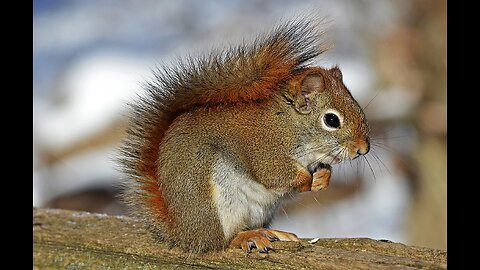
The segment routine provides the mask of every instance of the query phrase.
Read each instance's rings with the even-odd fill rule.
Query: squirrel
[[[132,214],[145,222],[157,238],[185,251],[197,253],[222,250],[230,246],[240,248],[247,254],[255,248],[261,253],[271,250],[273,241],[299,241],[295,234],[267,228],[277,209],[285,198],[302,192],[323,190],[328,186],[332,171],[331,165],[369,153],[369,129],[364,113],[343,82],[342,73],[337,66],[329,69],[311,65],[311,61],[329,49],[320,41],[323,34],[310,20],[291,20],[278,25],[271,31],[258,37],[253,41],[194,57],[180,58],[175,66],[157,67],[152,80],[144,84],[145,93],[130,104],[131,112],[126,138],[120,147],[119,162],[122,170],[127,176],[122,197]]]

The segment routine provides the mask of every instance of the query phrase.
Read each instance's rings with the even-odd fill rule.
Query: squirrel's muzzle
[[[360,155],[364,155],[368,153],[370,149],[370,142],[369,137],[365,137],[364,139],[358,139],[354,141],[351,145],[350,151],[352,160],[353,159],[359,157]]]

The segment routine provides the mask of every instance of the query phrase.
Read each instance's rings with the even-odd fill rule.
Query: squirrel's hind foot
[[[298,237],[295,234],[276,230],[265,229],[259,229],[239,232],[232,240],[230,243],[231,247],[241,248],[245,253],[250,253],[253,248],[257,248],[261,253],[268,253],[268,251],[273,249],[271,242],[278,241],[299,241]]]

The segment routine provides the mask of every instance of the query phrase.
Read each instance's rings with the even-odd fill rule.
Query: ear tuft
[[[338,66],[336,66],[334,67],[329,70],[335,78],[340,79],[338,80],[343,80],[343,76],[341,71]]]

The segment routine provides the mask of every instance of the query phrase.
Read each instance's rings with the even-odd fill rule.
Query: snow
[[[51,107],[44,105],[36,116],[36,135],[44,146],[54,150],[64,148],[84,138],[92,135],[107,127],[120,118],[127,108],[127,102],[133,100],[136,95],[141,92],[140,84],[143,80],[142,75],[149,74],[149,61],[143,61],[137,57],[124,54],[108,52],[96,52],[74,62],[65,73],[62,84],[63,92],[67,99],[61,106]]]

